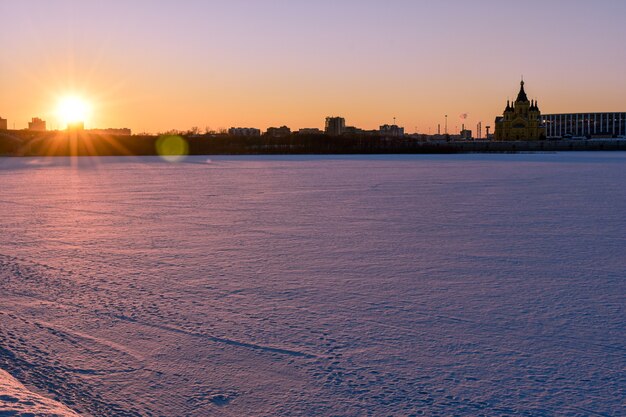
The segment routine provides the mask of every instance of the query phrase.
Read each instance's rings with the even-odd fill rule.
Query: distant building
[[[364,129],[353,126],[346,126],[343,131],[343,135],[356,136],[361,136],[376,137],[380,136],[380,134],[379,130],[364,130]]]
[[[542,123],[540,109],[535,101],[529,101],[524,89],[524,82],[522,79],[521,87],[516,100],[512,106],[508,101],[502,117],[497,117],[495,122],[496,126],[495,137],[497,141],[520,140],[540,140],[546,138],[546,133]]]
[[[460,140],[473,140],[472,131],[467,129],[463,129],[460,133]]]
[[[252,128],[238,128],[232,127],[228,130],[228,134],[231,136],[257,137],[258,137],[262,134],[261,133],[260,129]]]
[[[451,135],[438,133],[439,134],[430,135],[428,138],[429,141],[437,142],[441,142],[448,141],[450,140],[450,136]]]
[[[92,133],[105,135],[118,136],[129,136],[132,134],[131,129],[127,128],[108,128],[104,129],[90,129],[89,132]]]
[[[396,125],[390,125],[386,124],[379,127],[379,132],[382,136],[391,137],[399,137],[404,136],[404,128]]]
[[[8,120],[1,117],[0,118],[0,130],[8,130]]]
[[[548,138],[577,137],[609,137],[626,136],[626,111],[619,113],[584,113],[562,114],[553,114],[543,115],[542,119],[546,129],[546,133]]]
[[[67,124],[67,130],[70,131],[83,131],[84,129],[84,122],[80,121],[76,121],[78,122],[72,122]]]
[[[298,130],[298,134],[303,135],[320,135],[324,133],[321,129],[317,128],[303,128]]]
[[[345,123],[345,119],[341,117],[327,117],[325,124],[325,134],[332,136],[339,136],[344,133],[346,128]]]
[[[46,122],[43,120],[39,118],[32,118],[31,122],[28,123],[28,130],[33,131],[46,131]]]
[[[271,127],[267,129],[266,134],[267,136],[274,137],[286,137],[291,135],[291,130],[289,127],[285,126],[280,126],[282,127]]]
[[[361,129],[353,126],[345,126],[343,129],[342,134],[351,135],[360,135],[364,133],[365,132]]]

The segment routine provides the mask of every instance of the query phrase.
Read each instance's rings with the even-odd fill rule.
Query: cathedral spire
[[[528,99],[524,89],[524,84],[523,78],[520,84],[521,86],[516,102],[528,102]]]

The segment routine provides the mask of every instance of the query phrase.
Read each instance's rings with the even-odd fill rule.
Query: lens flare
[[[179,135],[165,135],[158,138],[156,145],[156,149],[159,156],[169,162],[178,162],[184,159],[188,154],[189,147],[187,141]]]

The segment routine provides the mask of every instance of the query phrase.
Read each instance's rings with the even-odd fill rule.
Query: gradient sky
[[[626,0],[528,0],[523,2],[448,0],[214,0],[101,0],[0,0],[0,45],[0,116],[9,119],[9,127],[24,128],[33,115],[47,119],[49,128],[61,127],[54,113],[58,97],[75,92],[92,102],[94,109],[86,127],[131,127],[134,132],[211,127],[250,126],[262,128],[284,124],[293,128],[322,127],[326,115],[344,115],[347,124],[372,129],[396,119],[409,132],[433,133],[448,113],[450,132],[461,125],[460,114],[469,113],[467,124],[474,130],[477,122],[492,126],[494,117],[504,109],[507,98],[515,97],[523,73],[529,97],[537,98],[543,113],[572,112],[626,111]]]

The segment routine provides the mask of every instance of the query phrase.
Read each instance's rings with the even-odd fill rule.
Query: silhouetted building
[[[496,128],[495,137],[497,141],[520,140],[540,140],[546,138],[545,128],[542,126],[541,114],[536,101],[529,101],[524,89],[524,82],[522,79],[521,87],[516,100],[512,106],[508,101],[502,117],[497,117],[495,122]]]
[[[345,119],[341,117],[327,117],[325,125],[325,134],[332,136],[339,136],[344,133],[346,128],[345,123]]]
[[[8,128],[8,120],[1,117],[0,118],[0,130],[7,130]]]
[[[291,130],[289,127],[285,126],[280,126],[282,127],[271,127],[267,129],[266,134],[267,136],[276,137],[286,137],[291,135]]]
[[[83,131],[84,129],[84,122],[80,121],[75,121],[77,122],[72,122],[67,124],[67,130],[70,131]]]
[[[261,133],[260,129],[252,128],[236,128],[232,127],[228,130],[228,134],[232,136],[257,137],[261,135]]]
[[[317,128],[303,128],[298,130],[298,134],[305,135],[320,135],[324,133],[321,129]]]
[[[473,140],[472,131],[467,129],[463,129],[460,133],[460,140]]]
[[[342,134],[355,136],[353,135],[359,135],[363,133],[363,130],[354,126],[345,126],[343,129]]]
[[[131,129],[127,128],[108,128],[104,129],[90,129],[89,132],[92,133],[105,135],[118,136],[129,136],[132,134]]]
[[[32,118],[31,122],[28,123],[28,130],[35,131],[46,131],[46,122],[43,120],[39,118]]]
[[[399,137],[404,136],[404,128],[396,125],[390,125],[386,124],[379,127],[379,132],[382,136],[393,137]]]
[[[626,136],[626,112],[618,113],[585,113],[563,114],[553,114],[543,115],[542,119],[546,129],[547,137],[551,138],[574,137],[605,137]]]

